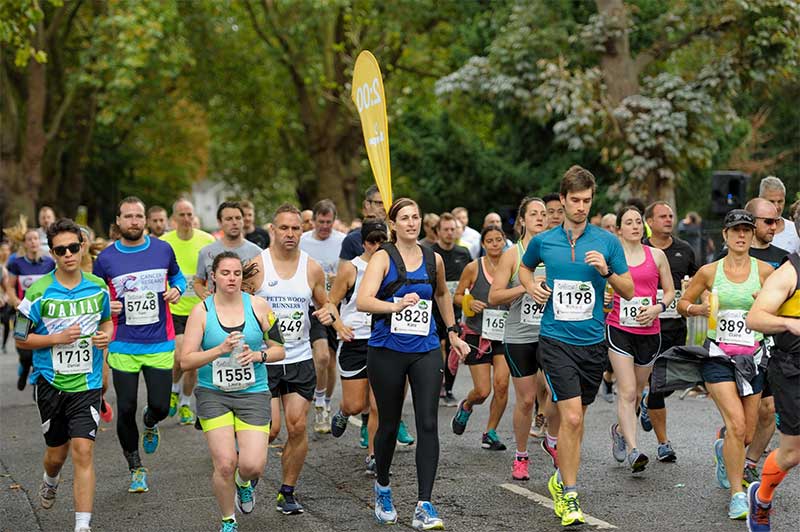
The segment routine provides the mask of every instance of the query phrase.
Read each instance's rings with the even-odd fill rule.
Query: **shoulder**
[[[759,275],[763,277],[767,276],[775,270],[775,268],[766,262],[758,259],[755,259],[758,267]]]
[[[83,278],[85,282],[92,284],[103,290],[107,290],[108,287],[105,281],[100,277],[88,272],[83,272]]]
[[[24,298],[30,301],[34,301],[44,296],[47,291],[53,284],[55,274],[51,273],[42,277],[33,283],[27,290]]]
[[[212,235],[204,231],[195,228],[193,235],[192,240],[195,240],[197,243],[208,244],[214,243],[216,240]]]
[[[469,250],[467,248],[459,246],[456,246],[456,253],[462,257],[460,258],[465,258],[468,262],[472,260],[472,257]]]
[[[654,259],[659,262],[666,262],[666,255],[663,250],[649,245],[645,247],[648,247]]]
[[[202,247],[200,251],[201,257],[206,254],[213,254],[219,250],[221,251],[222,246],[218,240],[213,240],[206,245]]]

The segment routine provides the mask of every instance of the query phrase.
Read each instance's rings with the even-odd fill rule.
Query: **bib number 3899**
[[[432,318],[432,300],[420,300],[415,305],[407,307],[398,312],[392,314],[390,329],[391,333],[408,334],[422,336],[427,336],[430,330],[430,322]],[[395,302],[401,301],[401,298],[394,298]]]

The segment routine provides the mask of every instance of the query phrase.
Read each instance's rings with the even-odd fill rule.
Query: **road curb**
[[[0,459],[0,531],[15,531],[19,530],[42,531],[40,524],[34,511],[29,493],[9,470],[4,461]]]

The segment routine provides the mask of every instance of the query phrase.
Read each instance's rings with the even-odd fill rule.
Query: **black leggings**
[[[417,436],[416,462],[418,481],[418,501],[430,501],[439,458],[438,417],[439,393],[442,381],[443,364],[440,349],[419,353],[404,353],[382,348],[369,347],[367,362],[368,379],[375,397],[378,411],[379,423],[374,442],[378,482],[385,487],[389,485],[389,473],[395,449],[397,435],[403,407],[405,381],[408,376],[414,408]]]
[[[139,373],[128,372],[112,369],[114,387],[117,399],[117,434],[122,448],[126,455],[133,453],[138,453],[139,435],[136,418],[138,389],[139,383]],[[147,426],[153,426],[160,421],[166,418],[169,412],[169,405],[172,381],[172,369],[160,369],[143,366],[141,372],[143,373],[147,390],[147,415],[144,421]]]

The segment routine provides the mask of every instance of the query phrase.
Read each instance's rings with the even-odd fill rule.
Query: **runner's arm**
[[[324,270],[314,259],[308,258],[308,280],[312,290],[312,299],[317,310],[313,313],[320,321],[324,325],[331,325],[336,321],[340,321],[338,311],[334,305],[330,303],[326,289]]]
[[[663,251],[657,248],[651,248],[652,252],[656,255],[656,260],[659,272],[659,278],[663,293],[663,297],[662,301],[665,307],[669,307],[673,301],[676,294],[676,291],[670,267],[666,256]]]
[[[12,307],[17,308],[19,305],[20,301],[17,296],[15,288],[17,281],[17,276],[9,272],[7,276],[5,277],[3,282],[5,291],[8,298],[8,303],[12,305]]]
[[[710,289],[709,279],[712,279],[718,263],[713,263],[702,266],[692,278],[690,282],[677,305],[678,312],[685,317],[702,316],[708,316],[709,310],[709,306],[707,302],[700,304],[694,303],[706,290]]]
[[[800,320],[790,317],[776,316],[777,312],[781,305],[792,295],[797,284],[797,277],[792,263],[786,262],[765,281],[756,299],[747,315],[746,323],[749,328],[768,334],[776,334],[784,332],[790,332],[796,335],[800,333]]]
[[[467,288],[471,288],[476,281],[478,268],[477,261],[471,261],[463,270],[453,296],[453,301],[454,305],[459,306],[462,304],[463,297]]]
[[[329,294],[329,300],[334,307],[338,307],[350,288],[354,286],[357,274],[357,268],[349,261],[340,261],[337,273],[334,279],[333,285]],[[346,340],[352,339],[353,335],[352,329],[344,324],[342,320],[336,319],[332,325],[341,338]]]
[[[512,288],[508,286],[510,281],[513,276],[513,271],[516,265],[518,256],[516,246],[514,246],[503,253],[492,282],[489,293],[488,303],[494,306],[507,304],[522,296],[526,290],[523,285]]]

